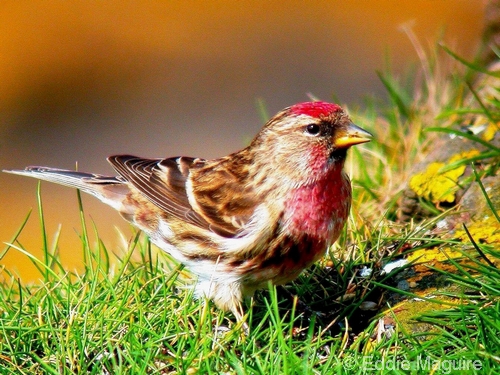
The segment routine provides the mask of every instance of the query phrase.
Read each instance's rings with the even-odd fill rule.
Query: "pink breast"
[[[287,230],[293,235],[307,234],[319,241],[324,241],[329,244],[333,243],[338,237],[348,216],[351,200],[351,188],[349,178],[342,172],[331,173],[313,184],[301,187],[291,191],[285,203],[285,208],[284,221],[287,225]]]

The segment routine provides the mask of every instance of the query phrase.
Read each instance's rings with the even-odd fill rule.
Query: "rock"
[[[398,219],[403,222],[411,220],[418,221],[435,215],[460,203],[462,197],[475,180],[471,165],[473,162],[476,169],[482,177],[496,175],[500,157],[500,153],[495,152],[495,148],[500,148],[500,123],[493,120],[497,116],[500,99],[500,78],[482,73],[475,82],[475,95],[471,95],[464,100],[464,107],[473,108],[478,108],[478,96],[483,106],[493,115],[488,116],[484,111],[463,116],[460,128],[456,124],[452,129],[477,137],[481,142],[455,134],[441,134],[433,141],[425,159],[415,167],[399,202]],[[489,67],[493,71],[500,71],[500,61]],[[451,127],[445,123],[442,127]],[[472,192],[480,192],[476,188]],[[486,157],[488,152],[491,157]]]

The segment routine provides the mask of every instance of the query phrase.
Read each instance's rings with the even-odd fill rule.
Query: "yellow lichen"
[[[418,263],[431,263],[444,262],[450,259],[457,259],[463,257],[463,255],[461,252],[453,250],[450,248],[443,248],[436,247],[429,249],[421,249],[411,252],[406,259],[410,262],[416,261]]]
[[[455,201],[455,193],[459,177],[465,172],[466,165],[462,165],[450,170],[444,172],[440,172],[445,166],[457,161],[475,156],[480,153],[476,150],[472,150],[455,155],[449,159],[447,163],[439,162],[430,163],[425,171],[416,174],[410,179],[409,186],[418,196],[426,199],[436,204],[443,202],[451,203]]]
[[[484,131],[483,135],[483,139],[489,142],[490,141],[495,137],[495,135],[499,129],[499,123],[495,123],[491,122],[492,123],[489,123]]]
[[[480,134],[481,138],[488,142],[492,140],[500,129],[500,122],[494,122],[490,121],[485,115],[478,114],[474,119],[471,125],[471,130],[476,134]]]
[[[479,243],[483,243],[500,245],[500,224],[495,217],[492,215],[480,221],[473,221],[466,224],[469,232],[475,242]],[[456,233],[456,237],[463,241],[469,241],[469,238],[466,233],[464,229],[459,229]]]

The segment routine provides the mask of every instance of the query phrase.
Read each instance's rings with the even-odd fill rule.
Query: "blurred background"
[[[376,70],[383,70],[389,55],[394,72],[399,73],[417,60],[416,52],[400,25],[411,23],[413,31],[424,46],[432,46],[440,37],[459,54],[472,59],[478,46],[482,29],[484,4],[482,0],[411,0],[267,1],[151,1],[145,2],[101,1],[38,1],[24,2],[7,0],[0,3],[0,169],[40,165],[64,168],[78,168],[83,171],[114,174],[105,159],[110,154],[129,153],[147,157],[162,157],[184,155],[210,158],[224,155],[244,147],[263,125],[256,105],[259,99],[264,101],[270,114],[294,103],[308,100],[308,93],[325,100],[337,99],[343,104],[361,106],[365,96],[386,97]],[[41,257],[40,225],[36,212],[36,180],[0,173],[0,253],[20,227],[31,207],[34,211],[19,240],[35,256]],[[80,268],[82,251],[78,236],[80,230],[78,206],[75,190],[44,182],[42,189],[47,230],[51,242],[61,224],[60,247],[63,261],[70,268]],[[133,232],[116,212],[93,198],[84,196],[87,218],[94,220],[106,245],[118,253],[124,246],[118,232],[128,241]],[[30,282],[39,277],[24,255],[12,249],[0,261],[0,279],[5,276],[3,266]]]

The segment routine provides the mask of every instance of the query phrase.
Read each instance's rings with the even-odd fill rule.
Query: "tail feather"
[[[119,177],[113,177],[62,169],[34,166],[30,166],[23,170],[4,170],[4,172],[14,174],[36,178],[42,180],[51,182],[78,189],[86,193],[93,195],[105,203],[121,211],[123,210],[122,202],[129,190],[128,184]]]

